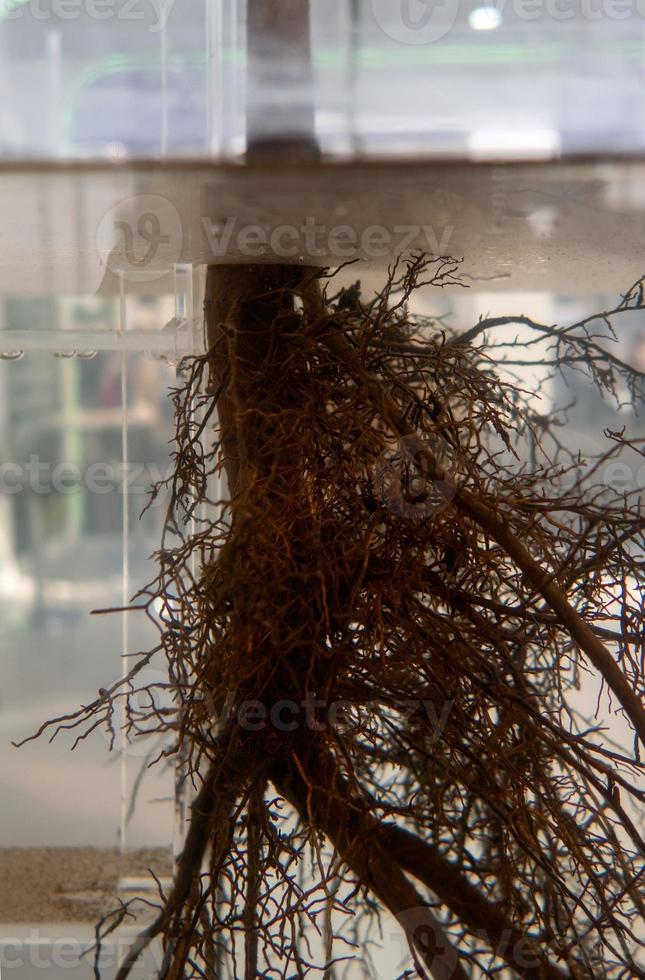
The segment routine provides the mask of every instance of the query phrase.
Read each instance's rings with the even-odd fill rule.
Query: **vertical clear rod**
[[[121,401],[121,444],[124,479],[122,490],[122,605],[125,609],[129,601],[130,592],[129,541],[129,503],[127,474],[129,457],[128,432],[127,368],[126,351],[122,349],[120,355]],[[120,814],[119,837],[120,848],[122,853],[127,849],[127,824],[128,780],[127,762],[129,741],[126,729],[127,715],[126,697],[122,702],[121,716],[120,759]],[[125,610],[121,616],[122,641],[121,676],[124,680],[128,671],[128,663],[126,656],[129,651],[129,618]],[[123,335],[126,330],[126,301],[124,275],[120,271],[119,315],[118,332]]]

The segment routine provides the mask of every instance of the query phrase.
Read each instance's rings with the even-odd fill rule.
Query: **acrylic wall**
[[[324,153],[336,155],[421,155],[547,157],[559,152],[601,153],[642,149],[645,143],[643,68],[645,21],[639,4],[603,2],[530,2],[489,3],[482,0],[401,3],[388,0],[312,0],[311,11],[312,100],[318,137]],[[271,53],[271,65],[248,64],[244,3],[209,0],[2,0],[0,7],[0,156],[6,159],[28,158],[237,157],[245,149],[245,105],[253,104],[271,131],[277,133],[302,95],[291,47]]]
[[[132,845],[169,843],[173,835],[173,773],[145,778],[132,819],[126,820],[136,778],[152,746],[121,745],[126,757],[111,762],[99,733],[70,753],[71,738],[12,748],[46,719],[97,696],[122,670],[121,653],[149,645],[155,634],[142,615],[91,616],[92,609],[120,606],[155,573],[148,556],[159,546],[163,498],[139,521],[147,487],[168,469],[172,428],[167,393],[181,356],[202,350],[201,308],[205,266],[212,262],[288,261],[331,266],[357,260],[340,274],[344,282],[360,279],[366,292],[379,287],[387,263],[411,249],[462,256],[467,289],[423,297],[419,310],[466,328],[487,312],[527,313],[551,323],[606,308],[641,275],[645,232],[645,19],[637,5],[542,3],[399,3],[388,0],[312,0],[310,78],[303,83],[299,67],[280,44],[248,57],[244,3],[207,1],[0,0],[0,671],[0,815],[3,845],[119,845]],[[294,110],[309,104],[323,164],[241,167],[247,143],[247,111],[268,136],[292,136]],[[586,446],[604,426],[619,428],[625,418],[569,379],[545,382],[539,371],[524,378],[546,410],[576,397],[570,436]],[[642,312],[620,338],[620,350],[642,359]]]

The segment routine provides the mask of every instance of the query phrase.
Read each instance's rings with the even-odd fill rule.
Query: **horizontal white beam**
[[[19,352],[41,351],[70,356],[77,354],[87,356],[92,352],[119,351],[149,353],[153,355],[165,356],[172,360],[200,352],[199,331],[185,323],[172,330],[150,331],[134,330],[121,333],[108,330],[67,330],[63,331],[30,329],[0,331],[0,359],[3,355],[8,359]]]

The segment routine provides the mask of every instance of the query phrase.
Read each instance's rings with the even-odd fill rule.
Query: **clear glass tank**
[[[641,275],[645,228],[645,16],[638,6],[553,4],[360,0],[311,0],[310,66],[278,37],[258,48],[248,42],[245,4],[226,0],[114,0],[0,0],[0,642],[0,788],[3,845],[167,845],[174,833],[173,773],[147,776],[130,817],[131,792],[149,748],[123,745],[119,763],[106,763],[105,742],[98,734],[69,755],[69,743],[32,743],[19,751],[9,744],[88,697],[123,669],[120,654],[147,645],[152,630],[136,616],[90,616],[91,609],[120,606],[148,580],[163,516],[161,503],[139,521],[149,485],[167,470],[172,423],[167,392],[180,357],[203,349],[201,311],[206,264],[271,261],[335,266],[354,261],[342,274],[371,290],[395,256],[415,249],[464,257],[462,272],[469,289],[428,297],[422,310],[467,326],[485,313],[528,312],[549,322],[601,308]],[[266,142],[315,138],[322,160],[243,163],[250,130]],[[619,416],[580,388],[572,430],[581,443]],[[644,359],[641,322],[633,321],[620,349]],[[560,392],[543,389],[539,375],[526,378],[547,408]]]

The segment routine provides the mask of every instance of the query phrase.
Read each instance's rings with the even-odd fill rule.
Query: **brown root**
[[[642,976],[637,960],[643,842],[629,807],[643,800],[638,739],[645,741],[637,546],[644,527],[637,505],[581,477],[561,490],[562,458],[533,469],[520,462],[525,443],[537,434],[520,387],[500,382],[485,347],[473,347],[486,325],[453,338],[409,314],[408,301],[418,287],[458,283],[458,262],[419,256],[393,268],[381,293],[367,301],[356,286],[331,294],[335,279],[322,270],[290,266],[211,267],[205,307],[208,353],[183,364],[184,383],[175,393],[177,432],[170,505],[158,577],[138,598],[149,610],[160,603],[161,643],[177,702],[174,751],[180,752],[198,789],[173,891],[118,975],[125,980],[144,944],[161,935],[166,953],[159,977],[214,977],[226,960],[238,976],[333,976],[333,963],[311,952],[306,929],[331,920],[336,931],[327,948],[352,952],[344,923],[351,914],[366,958],[373,924],[388,910],[408,938],[416,973],[436,978],[505,975],[538,979]],[[619,750],[567,703],[579,670],[603,682],[636,735],[634,754]],[[624,380],[635,398],[643,376],[604,350],[585,322],[564,328],[534,326],[565,367],[586,349],[592,373]],[[113,705],[126,693],[119,687],[58,726],[112,724]],[[224,469],[229,489],[223,510],[211,496],[212,476]],[[169,721],[154,714],[129,724],[166,731]],[[635,310],[633,290],[608,317]],[[614,446],[640,452],[621,432]],[[298,869],[309,853],[313,865],[302,880]],[[542,424],[543,451],[551,435]]]

